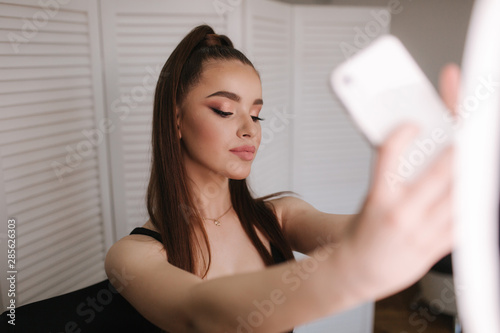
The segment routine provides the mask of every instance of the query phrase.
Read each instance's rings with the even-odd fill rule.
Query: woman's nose
[[[238,131],[238,136],[248,136],[252,137],[255,136],[258,130],[258,126],[260,126],[255,122],[254,122],[252,117],[249,115],[242,115],[240,121]]]

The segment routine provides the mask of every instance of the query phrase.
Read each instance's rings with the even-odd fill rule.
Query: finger
[[[446,233],[453,225],[452,221],[453,213],[453,188],[451,182],[445,191],[445,192],[438,202],[437,202],[430,208],[429,212],[426,217],[425,222],[427,222],[427,226],[423,226],[433,231],[429,236],[430,242],[437,242],[441,241],[442,235]]]
[[[427,241],[427,246],[426,246],[420,250],[425,253],[431,257],[431,261],[429,269],[434,265],[440,260],[452,252],[454,245],[454,228],[451,217],[448,217],[440,226],[440,228],[434,231],[432,236],[434,236]]]
[[[412,139],[416,137],[419,131],[419,127],[415,124],[406,123],[397,127],[391,133],[381,146],[377,149],[378,153],[373,180],[373,189],[376,194],[383,197],[389,198],[392,196],[387,192],[392,192],[393,196],[395,194],[390,182],[391,177],[397,177],[397,171],[400,161],[399,157],[402,156]]]
[[[449,252],[454,243],[454,196],[453,194],[454,190],[453,183],[450,183],[444,196],[443,200],[433,207],[429,214],[430,218],[434,220],[438,227],[435,237],[434,242],[447,242],[447,245],[443,244],[445,249]]]
[[[434,263],[449,254],[453,248],[455,239],[454,234],[453,207],[453,190],[452,186],[449,186],[446,192],[439,202],[434,205],[425,219],[421,228],[427,231],[426,239],[424,244],[428,244],[422,248],[422,251],[430,252],[430,253],[434,258]]]
[[[451,186],[448,186],[441,198],[436,202],[434,204],[428,212],[417,217],[420,223],[415,224],[411,241],[420,237],[420,241],[417,242],[417,246],[421,252],[437,259],[437,256],[442,253],[450,250],[453,238],[452,227],[452,191]]]
[[[439,260],[452,252],[455,243],[454,234],[454,226],[453,222],[452,217],[449,217],[439,230],[436,233],[436,237],[432,243],[435,247],[436,259]]]
[[[460,79],[460,71],[459,67],[455,64],[447,64],[441,71],[440,75],[439,86],[441,97],[449,111],[454,115],[458,114],[457,113],[457,107]]]
[[[409,186],[405,199],[407,203],[407,208],[417,212],[422,212],[424,216],[443,196],[448,191],[453,179],[453,173],[451,172],[454,152],[453,151],[453,146],[447,146],[444,150],[424,173]]]

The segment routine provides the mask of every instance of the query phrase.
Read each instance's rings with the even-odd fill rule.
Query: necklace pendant
[[[221,225],[219,221],[218,220],[214,220],[214,222],[216,226],[220,226]]]

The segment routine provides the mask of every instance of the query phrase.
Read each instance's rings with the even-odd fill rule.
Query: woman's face
[[[220,60],[205,62],[199,82],[194,85],[186,95],[178,111],[180,115],[178,119],[179,131],[183,148],[183,158],[188,171],[204,173],[208,170],[224,176],[230,179],[244,179],[250,174],[251,164],[255,157],[261,141],[261,123],[257,118],[262,107],[262,92],[260,79],[254,69],[250,66],[237,61],[224,61]],[[234,149],[248,150],[244,146],[255,152],[233,152]]]

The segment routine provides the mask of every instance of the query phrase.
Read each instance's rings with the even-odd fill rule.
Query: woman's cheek
[[[215,126],[211,124],[206,124],[208,125],[201,126],[198,130],[200,140],[204,140],[200,142],[206,143],[208,144],[217,142],[220,138],[223,133],[222,133],[220,129]]]

